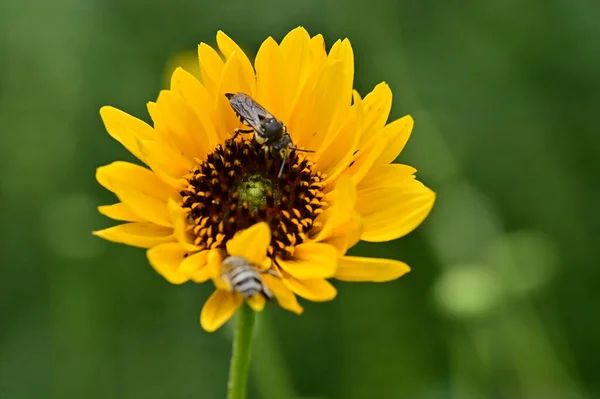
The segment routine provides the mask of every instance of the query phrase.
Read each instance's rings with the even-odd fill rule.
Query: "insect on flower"
[[[222,280],[226,282],[232,290],[241,294],[244,298],[249,299],[259,294],[263,295],[266,300],[272,299],[273,295],[272,293],[261,277],[260,274],[248,259],[240,256],[229,256],[223,260],[220,276]]]
[[[225,95],[228,99],[231,106],[242,123],[247,126],[251,127],[251,129],[235,129],[233,140],[241,133],[249,134],[254,132],[254,139],[264,147],[266,157],[271,152],[276,152],[282,158],[282,163],[277,178],[281,177],[286,161],[291,151],[311,152],[315,151],[300,149],[294,146],[290,135],[285,125],[262,106],[248,95],[244,93],[226,93]]]

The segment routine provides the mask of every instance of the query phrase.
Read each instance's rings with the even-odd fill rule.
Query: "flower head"
[[[353,90],[354,60],[349,40],[337,41],[327,54],[322,35],[312,37],[301,27],[290,32],[279,44],[270,37],[262,43],[253,65],[238,45],[220,31],[217,35],[218,51],[203,43],[199,46],[201,82],[180,67],[173,72],[170,89],[161,92],[156,102],[147,103],[153,126],[112,107],[103,107],[100,112],[108,132],[149,168],[119,161],[97,169],[97,181],[117,196],[120,202],[98,208],[102,214],[125,223],[94,233],[112,241],[145,248],[151,265],[172,284],[213,280],[217,289],[202,309],[202,327],[212,331],[224,323],[233,313],[243,298],[219,277],[223,259],[231,255],[249,259],[283,308],[301,314],[296,295],[312,301],[333,300],[337,290],[326,280],[333,277],[344,281],[391,281],[410,271],[405,263],[393,260],[345,256],[347,250],[360,240],[375,242],[387,241],[406,235],[423,221],[433,206],[435,194],[416,179],[414,167],[391,163],[405,146],[414,124],[408,115],[386,125],[393,99],[389,87],[383,82],[363,99]],[[277,153],[265,154],[265,146],[249,135],[234,136],[235,129],[248,129],[240,123],[225,93],[245,93],[285,124],[295,146],[315,153],[292,150],[279,177],[283,161]],[[251,297],[248,304],[260,311],[265,302]]]

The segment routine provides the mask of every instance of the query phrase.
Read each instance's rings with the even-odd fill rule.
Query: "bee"
[[[261,277],[259,272],[255,268],[246,258],[238,256],[229,256],[223,260],[221,272],[220,276],[222,280],[226,281],[233,291],[240,293],[243,297],[247,299],[259,294],[263,295],[267,301],[273,298],[272,293]],[[269,271],[265,272],[276,276],[275,272]]]
[[[235,129],[234,135],[234,139],[241,133],[247,134],[254,133],[254,139],[265,148],[266,156],[271,152],[275,152],[281,157],[282,161],[278,176],[280,178],[284,168],[287,158],[292,150],[306,152],[315,152],[310,150],[303,150],[295,147],[286,126],[247,94],[239,92],[240,93],[227,93],[225,94],[237,116],[243,124],[250,127],[252,129]]]

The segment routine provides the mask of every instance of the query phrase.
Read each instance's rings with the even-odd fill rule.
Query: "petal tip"
[[[186,72],[184,68],[180,66],[177,66],[173,71],[172,76],[175,76]]]
[[[404,122],[404,129],[408,130],[409,135],[414,126],[414,119],[411,114],[407,114],[400,118],[400,120]]]
[[[310,39],[310,35],[309,35],[307,30],[306,29],[303,25],[300,25],[295,28],[291,30],[288,34],[301,34],[309,39]]]
[[[298,305],[297,307],[287,309],[298,315],[302,315],[304,311],[304,308],[302,306]]]
[[[100,114],[102,118],[106,117],[106,115],[109,111],[110,112],[115,109],[114,107],[107,105],[103,105],[99,110],[99,114]]]
[[[210,323],[204,321],[202,317],[200,317],[200,324],[203,329],[207,332],[211,333],[216,331],[220,326],[214,324],[210,324]]]

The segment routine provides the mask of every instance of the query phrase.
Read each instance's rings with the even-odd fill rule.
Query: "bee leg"
[[[254,130],[250,129],[243,129],[237,128],[235,129],[234,130],[234,134],[233,139],[234,139],[240,134],[249,134],[254,132]]]
[[[280,178],[283,172],[288,156],[288,155],[286,152],[285,155],[282,156],[282,161],[280,169],[278,174],[278,178]]]
[[[281,165],[278,175],[278,179],[279,177],[280,179],[283,172],[286,162],[286,161],[287,160],[283,159]]]
[[[269,290],[264,290],[262,293],[262,294],[265,298],[266,301],[271,301],[269,300],[273,299],[273,295],[271,291]]]
[[[278,278],[280,277],[278,273],[271,269],[269,269],[264,272],[264,273],[269,274],[273,276]]]

